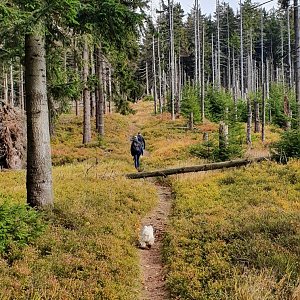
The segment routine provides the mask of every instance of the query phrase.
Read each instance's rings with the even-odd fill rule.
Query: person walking
[[[141,152],[142,156],[144,154],[145,146],[145,140],[141,133],[139,132],[138,131],[137,137],[139,142],[141,143],[142,147],[142,154]]]
[[[137,136],[135,136],[132,138],[131,149],[131,155],[132,155],[134,160],[134,164],[135,168],[139,171],[140,165],[139,160],[140,156],[143,152],[143,147],[141,142],[139,141]]]

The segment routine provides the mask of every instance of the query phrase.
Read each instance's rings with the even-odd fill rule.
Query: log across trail
[[[159,170],[147,172],[133,173],[127,174],[126,177],[130,179],[137,179],[149,177],[165,176],[184,173],[206,171],[226,168],[237,167],[243,166],[252,163],[258,162],[265,161],[270,159],[270,157],[256,157],[258,158],[248,159],[242,159],[222,162],[212,163],[200,165],[184,167],[168,169]]]

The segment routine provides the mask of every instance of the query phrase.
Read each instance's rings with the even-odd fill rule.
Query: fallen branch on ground
[[[264,161],[271,159],[268,157],[257,157],[259,158],[248,159],[244,159],[228,161],[222,162],[212,163],[195,166],[184,167],[169,169],[160,170],[148,172],[144,172],[127,174],[126,177],[130,179],[136,179],[150,177],[164,176],[165,177],[169,175],[170,175],[193,172],[206,171],[226,168],[243,166],[252,163]]]

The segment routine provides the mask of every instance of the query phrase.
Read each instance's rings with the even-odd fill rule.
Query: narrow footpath
[[[166,300],[170,299],[166,288],[164,268],[162,261],[162,242],[171,208],[171,188],[156,184],[159,198],[159,202],[155,209],[147,216],[142,221],[141,228],[145,225],[153,225],[155,232],[155,242],[151,249],[147,250],[140,249],[140,262],[142,275],[143,285],[141,296],[141,300]]]

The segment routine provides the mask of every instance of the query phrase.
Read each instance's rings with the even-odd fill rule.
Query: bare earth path
[[[141,227],[151,224],[154,228],[155,232],[155,243],[150,250],[144,250],[140,249],[140,262],[143,282],[143,286],[141,300],[166,300],[170,298],[166,289],[165,282],[164,270],[162,262],[162,241],[164,233],[165,233],[168,216],[171,208],[171,192],[170,188],[156,184],[159,197],[159,202],[155,209],[146,217],[142,221]]]

